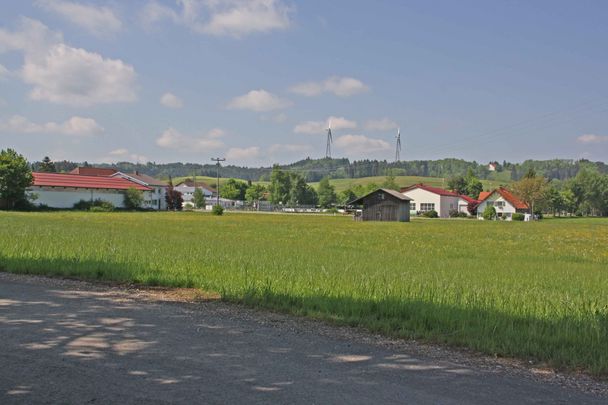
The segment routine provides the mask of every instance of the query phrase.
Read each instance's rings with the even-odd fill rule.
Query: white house
[[[206,183],[197,181],[195,183],[192,179],[187,179],[175,185],[174,189],[182,194],[184,206],[188,205],[192,205],[192,202],[195,189],[197,188],[201,189],[206,200],[208,200],[216,195],[216,192],[209,186]]]
[[[401,193],[412,199],[410,203],[411,210],[420,213],[435,210],[441,218],[448,218],[450,210],[460,210],[460,206],[462,205],[463,197],[456,193],[443,189],[422,184],[417,184],[401,189]]]
[[[166,193],[168,185],[167,183],[136,171],[133,173],[127,173],[117,172],[111,175],[111,177],[119,177],[147,187],[152,190],[144,192],[144,203],[143,208],[146,208],[158,210],[167,210]]]
[[[479,219],[483,219],[483,213],[487,206],[490,205],[494,207],[498,218],[507,220],[511,220],[514,213],[529,213],[529,209],[528,205],[515,196],[508,190],[502,187],[501,187],[489,192],[483,192],[480,196],[480,202],[477,208],[477,215]]]
[[[98,199],[110,202],[117,207],[124,207],[124,194],[127,189],[134,188],[146,192],[151,192],[150,188],[119,177],[96,176],[60,173],[49,173],[33,172],[33,184],[26,190],[29,195],[35,197],[33,203],[39,205],[43,204],[53,208],[72,208],[79,200],[92,201]]]

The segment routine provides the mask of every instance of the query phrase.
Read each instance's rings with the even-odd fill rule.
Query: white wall
[[[512,214],[516,212],[516,208],[503,198],[499,193],[496,192],[491,195],[484,201],[480,203],[477,209],[477,214],[478,218],[483,218],[483,213],[488,205],[493,205],[496,210],[497,215],[499,214],[507,220],[511,220]],[[500,207],[498,202],[504,202],[504,207]]]
[[[31,192],[39,197],[32,202],[37,205],[43,204],[53,208],[72,208],[74,204],[81,200],[88,201],[98,199],[111,202],[116,207],[124,207],[124,192],[117,190],[104,190],[73,188],[56,188],[33,186],[28,189],[30,194]]]
[[[458,205],[459,197],[446,196],[442,196],[420,188],[418,188],[408,191],[402,193],[414,200],[412,202],[416,204],[415,211],[421,211],[421,203],[435,203],[435,210],[441,218],[448,218],[450,209],[458,209]]]

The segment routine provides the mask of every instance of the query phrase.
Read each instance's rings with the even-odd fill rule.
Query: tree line
[[[455,176],[467,176],[470,172],[479,179],[498,180],[507,182],[520,180],[531,169],[548,179],[566,180],[574,177],[582,170],[592,170],[602,174],[608,174],[608,165],[602,162],[593,162],[583,159],[579,160],[557,159],[540,161],[536,160],[527,160],[521,163],[495,162],[497,171],[490,171],[487,164],[456,159],[422,160],[393,162],[373,160],[359,160],[351,161],[345,158],[331,158],[315,159],[308,158],[289,164],[279,166],[283,171],[298,173],[307,182],[316,182],[325,177],[332,179],[393,175],[449,178]],[[215,177],[217,168],[214,164],[180,163],[140,163],[120,162],[113,164],[101,163],[94,166],[112,168],[125,172],[137,171],[159,178],[182,177],[195,175]],[[222,177],[234,178],[252,181],[270,181],[274,166],[254,168],[227,165],[222,167]],[[89,162],[52,161],[47,157],[41,161],[31,163],[34,171],[50,170],[67,172],[79,166],[90,166]]]

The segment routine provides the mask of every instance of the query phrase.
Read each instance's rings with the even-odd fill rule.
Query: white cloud
[[[391,145],[386,141],[379,139],[370,138],[363,135],[344,135],[339,137],[334,140],[334,145],[342,151],[350,155],[354,155],[365,154],[382,151],[386,151],[391,149]]]
[[[346,97],[368,91],[369,87],[359,80],[351,77],[346,77],[332,76],[324,81],[318,82],[314,82],[314,81],[297,84],[291,87],[290,91],[294,93],[309,97],[319,95],[323,93],[331,93],[337,96]]]
[[[307,152],[312,150],[312,146],[304,144],[274,144],[269,147],[268,151],[271,155],[279,153],[283,154],[284,153],[300,153]]]
[[[220,128],[214,128],[209,131],[208,131],[206,135],[208,138],[215,139],[223,137],[225,135],[225,131]]]
[[[98,103],[129,102],[136,100],[134,81],[136,77],[134,68],[120,60],[105,58],[98,54],[81,49],[71,47],[63,43],[62,35],[49,30],[44,24],[24,17],[21,22],[21,30],[14,32],[8,32],[0,29],[0,51],[17,50],[24,53],[24,64],[20,72],[21,79],[32,86],[30,99],[75,106],[87,106]]]
[[[398,124],[391,120],[387,118],[384,118],[376,120],[370,120],[365,123],[365,129],[372,131],[387,131],[398,128]]]
[[[176,109],[183,107],[183,103],[181,99],[173,94],[168,92],[168,93],[163,94],[160,99],[160,103],[166,107]]]
[[[9,75],[9,70],[1,64],[0,65],[0,79],[3,79],[4,77]]]
[[[194,32],[217,36],[230,36],[238,38],[255,33],[263,33],[275,30],[285,30],[291,25],[290,16],[293,10],[280,0],[180,0],[176,9],[162,5],[156,1],[149,2],[144,8],[141,15],[143,23],[148,26],[161,20],[168,19],[174,23],[186,26]]]
[[[259,90],[253,90],[244,95],[236,97],[228,104],[228,109],[236,109],[249,110],[259,112],[265,112],[287,108],[293,104],[289,100],[283,99],[278,96],[266,91],[262,89]]]
[[[185,152],[202,152],[210,150],[214,150],[223,147],[224,143],[217,138],[217,128],[204,135],[198,136],[185,135],[173,128],[168,128],[157,138],[156,143],[159,146],[163,148],[177,150]]]
[[[277,123],[278,124],[286,122],[288,118],[287,114],[286,114],[282,112],[274,115],[262,115],[259,117],[260,121]]]
[[[102,6],[96,6],[89,4],[81,4],[73,2],[60,0],[44,0],[37,3],[45,9],[55,13],[74,24],[86,30],[92,34],[99,37],[104,37],[119,32],[122,28],[122,23],[120,19],[111,8]]]
[[[123,156],[129,153],[128,149],[124,148],[120,148],[109,152],[110,155],[115,156]]]
[[[130,153],[128,149],[124,148],[121,148],[110,151],[108,157],[101,159],[103,161],[108,161],[112,162],[121,161],[127,161],[141,163],[146,163],[150,161],[146,156],[133,153]]]
[[[586,134],[578,137],[577,140],[578,142],[586,144],[599,143],[603,143],[608,142],[608,136],[604,135]]]
[[[260,154],[260,148],[256,146],[251,147],[243,148],[231,148],[227,151],[226,155],[226,159],[236,161],[252,159],[258,157]]]
[[[332,130],[349,129],[353,129],[357,128],[357,124],[355,121],[351,121],[343,117],[339,117],[331,116],[327,120],[323,121],[308,121],[300,123],[295,126],[293,131],[296,133],[313,134],[318,134],[325,133],[330,123]]]
[[[32,122],[22,116],[16,115],[6,121],[0,123],[0,130],[4,132],[20,133],[25,134],[51,134],[75,136],[89,136],[98,134],[103,132],[104,128],[99,125],[94,119],[75,116],[67,120],[62,123],[50,122],[40,124]]]

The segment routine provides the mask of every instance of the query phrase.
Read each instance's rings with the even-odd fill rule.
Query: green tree
[[[328,177],[324,177],[320,182],[317,194],[318,194],[318,201],[319,205],[323,208],[328,208],[335,203],[337,198],[334,187],[330,183]]]
[[[231,178],[227,181],[221,185],[220,192],[220,197],[233,200],[245,200],[245,196],[248,186],[245,182]]]
[[[125,191],[124,196],[124,207],[130,210],[134,210],[142,207],[144,200],[144,196],[142,191],[137,189],[132,186]]]
[[[250,203],[256,203],[260,201],[263,197],[267,190],[266,189],[263,185],[259,184],[253,184],[252,186],[248,188],[245,194],[245,199]]]
[[[287,204],[290,197],[291,183],[289,174],[281,170],[277,164],[273,168],[271,175],[271,183],[269,187],[270,197],[270,201],[274,204],[280,204],[278,203]]]
[[[337,200],[340,205],[345,205],[351,201],[355,200],[358,196],[353,190],[349,188],[349,189],[343,191],[338,194],[338,196]]]
[[[450,178],[449,177],[447,184],[449,189],[454,192],[462,195],[463,194],[468,194],[467,186],[467,182],[463,176],[454,176]]]
[[[203,192],[201,188],[200,187],[196,187],[193,194],[193,201],[195,208],[200,209],[205,207],[206,203],[205,197]]]
[[[546,195],[547,183],[544,177],[537,176],[535,177],[525,177],[513,184],[512,188],[514,193],[524,202],[530,207],[531,213],[535,213],[535,205],[542,203]]]
[[[291,186],[289,198],[289,205],[293,206],[302,205],[316,205],[317,201],[317,194],[315,190],[306,183],[305,179],[296,173],[292,173],[290,177],[290,182]]]
[[[386,176],[385,180],[382,184],[382,188],[398,191],[400,190],[400,188],[396,182],[395,180],[395,176],[393,175],[390,175]]]
[[[15,208],[17,204],[27,202],[26,189],[32,184],[33,180],[31,169],[26,159],[15,151],[10,149],[0,151],[0,200],[4,200],[5,205],[9,209]]]
[[[487,204],[482,215],[485,220],[494,220],[496,217],[496,210],[493,205]]]
[[[465,194],[472,198],[477,199],[481,191],[483,191],[483,186],[481,182],[474,174],[473,170],[469,168],[465,180],[466,186],[465,190]]]
[[[47,157],[46,155],[40,163],[37,170],[40,172],[54,173],[57,172],[55,165],[48,156]]]

